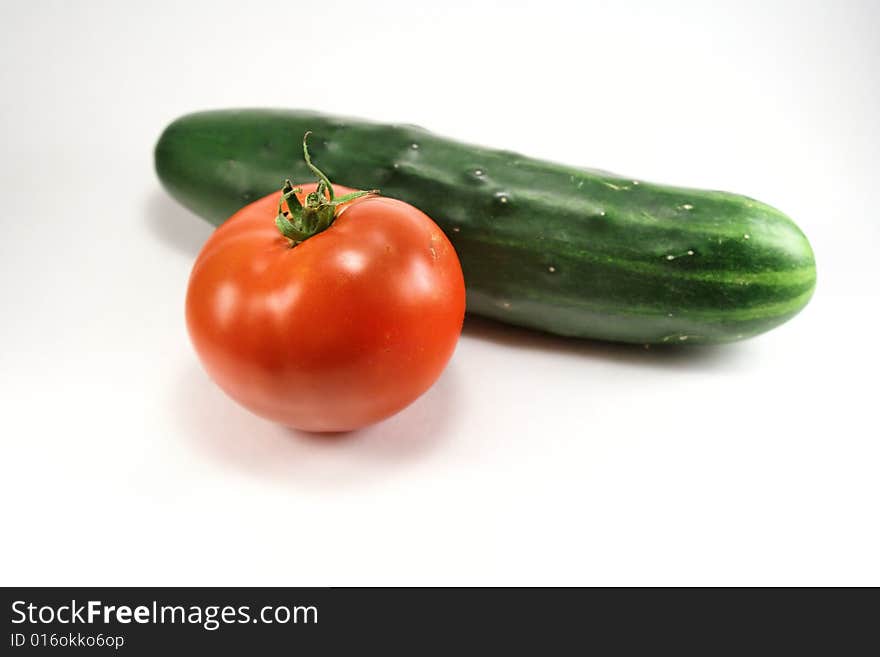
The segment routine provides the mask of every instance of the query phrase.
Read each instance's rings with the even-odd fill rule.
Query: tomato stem
[[[340,205],[368,195],[378,194],[380,190],[359,191],[350,193],[337,198],[329,178],[312,163],[307,143],[311,131],[307,131],[303,137],[303,152],[306,164],[319,180],[315,191],[306,195],[305,204],[301,203],[297,195],[303,192],[302,187],[294,187],[288,178],[282,186],[275,223],[280,233],[291,241],[291,246],[295,246],[329,227],[335,219]]]
[[[329,193],[329,199],[333,202],[335,195],[334,190],[331,183],[325,174],[312,163],[307,143],[308,138],[311,134],[311,131],[305,131],[303,138],[303,152],[305,161],[310,170],[319,178],[319,187],[317,191],[320,194],[322,190],[322,182]]]

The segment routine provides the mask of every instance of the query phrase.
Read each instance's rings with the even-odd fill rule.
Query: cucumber
[[[285,178],[303,182],[315,179],[302,161],[302,134],[311,129],[310,149],[315,163],[336,183],[360,189],[375,189],[422,209],[444,230],[459,254],[467,286],[467,312],[559,335],[648,344],[722,343],[753,336],[783,323],[805,307],[815,288],[815,261],[809,242],[795,224],[778,210],[749,198],[728,193],[664,186],[608,173],[535,160],[514,153],[458,143],[411,125],[387,125],[305,111],[247,109],[203,112],[181,117],[166,128],[154,149],[158,177],[173,197],[217,226],[239,208],[279,188]]]

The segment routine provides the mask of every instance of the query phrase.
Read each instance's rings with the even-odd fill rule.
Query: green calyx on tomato
[[[327,229],[335,219],[340,205],[364,196],[378,194],[380,190],[357,191],[336,198],[332,184],[325,174],[313,164],[308,150],[307,141],[311,132],[307,131],[303,138],[303,153],[307,165],[318,178],[316,190],[306,195],[304,205],[296,196],[304,191],[301,187],[294,187],[289,179],[285,180],[278,206],[278,212],[275,223],[280,233],[290,240],[292,247]]]

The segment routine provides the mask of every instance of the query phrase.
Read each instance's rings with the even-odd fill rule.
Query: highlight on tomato
[[[453,352],[461,331],[465,307],[464,279],[457,255],[441,229],[424,213],[405,202],[380,196],[377,191],[357,191],[332,184],[310,160],[305,133],[303,155],[319,182],[295,186],[287,180],[282,189],[242,208],[216,230],[203,247],[191,272],[186,299],[186,322],[195,350],[209,376],[234,400],[257,415],[291,427],[316,432],[353,430],[389,417],[413,402],[439,378]]]

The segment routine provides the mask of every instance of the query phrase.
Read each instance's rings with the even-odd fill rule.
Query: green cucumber
[[[301,158],[303,132],[313,131],[309,144],[314,160],[333,182],[361,189],[379,188],[383,194],[409,202],[434,218],[458,251],[466,281],[468,313],[561,335],[638,343],[722,343],[752,336],[779,325],[803,309],[815,287],[815,260],[808,240],[788,217],[766,204],[730,193],[663,186],[607,173],[534,160],[517,154],[459,143],[410,125],[387,125],[305,111],[245,109],[204,112],[184,116],[167,126],[155,149],[157,175],[173,197],[217,226],[242,206],[278,189],[285,178],[303,182],[315,179]]]

